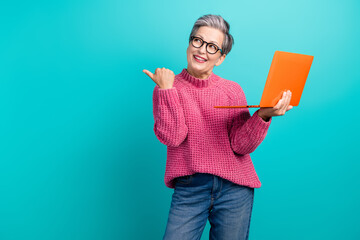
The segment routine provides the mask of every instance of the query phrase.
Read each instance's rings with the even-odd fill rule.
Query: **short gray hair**
[[[209,14],[201,17],[196,21],[193,27],[189,38],[189,42],[191,41],[191,37],[195,35],[199,28],[203,26],[211,27],[219,30],[224,33],[224,39],[223,43],[221,47],[223,52],[223,54],[228,54],[230,51],[234,42],[234,40],[232,36],[229,32],[230,26],[228,22],[223,19],[220,15],[213,15]]]

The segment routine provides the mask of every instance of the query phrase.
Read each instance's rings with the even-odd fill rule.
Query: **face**
[[[187,59],[188,63],[187,70],[192,76],[202,79],[208,78],[211,74],[213,70],[214,66],[219,66],[224,60],[226,55],[224,53],[222,56],[220,50],[214,54],[209,54],[206,50],[206,42],[199,48],[194,48],[190,42],[187,51]],[[220,30],[205,26],[201,26],[198,30],[194,36],[199,37],[205,41],[209,43],[214,43],[220,48],[222,48],[222,44],[224,40],[224,34]]]

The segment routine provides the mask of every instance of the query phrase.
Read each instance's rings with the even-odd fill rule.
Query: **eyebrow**
[[[209,41],[212,43],[217,43],[215,44],[220,45],[215,41]],[[204,37],[199,34],[196,35],[200,36],[202,38]]]

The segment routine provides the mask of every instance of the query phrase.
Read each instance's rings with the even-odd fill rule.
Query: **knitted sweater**
[[[173,87],[169,89],[160,89],[156,84],[153,93],[154,132],[159,141],[167,146],[167,157],[164,181],[167,187],[174,188],[174,178],[197,173],[207,173],[216,175],[237,184],[259,189],[261,185],[249,154],[254,151],[265,138],[271,119],[267,122],[257,115],[258,110],[251,116],[247,108],[213,108],[217,106],[248,105],[244,93],[240,85],[235,82],[221,78],[213,73],[206,79],[199,79],[189,74],[185,68],[181,73],[175,76]]]

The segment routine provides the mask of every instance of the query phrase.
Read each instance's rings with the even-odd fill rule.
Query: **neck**
[[[193,76],[200,79],[208,79],[212,72],[213,71],[202,73],[198,73],[194,71],[191,69],[187,68],[188,73]]]

